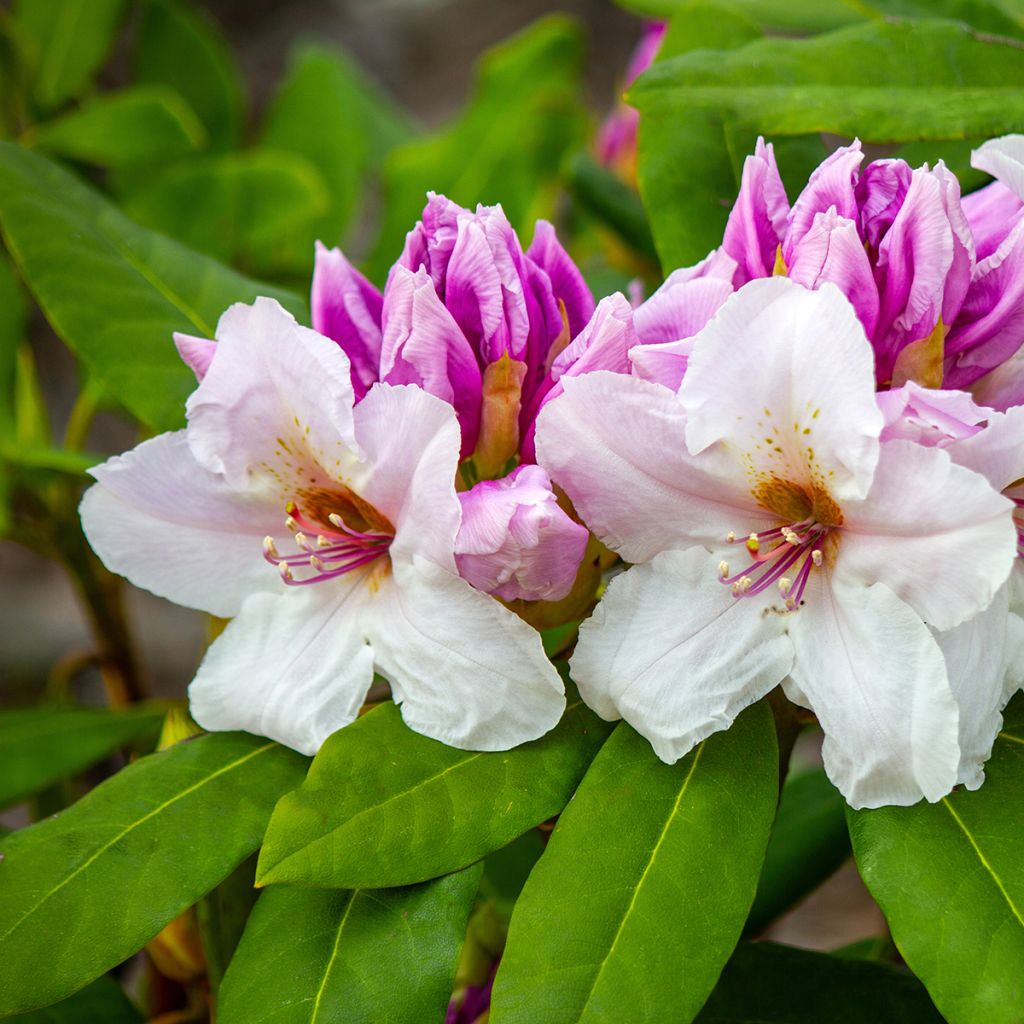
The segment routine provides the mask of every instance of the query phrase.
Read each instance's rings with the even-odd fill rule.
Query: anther
[[[729,573],[729,566],[727,561],[723,560],[719,562],[718,570],[720,579],[724,579],[728,577]]]
[[[344,521],[340,515],[336,513],[330,513],[328,517],[331,524],[339,528],[343,528],[345,525]]]
[[[266,536],[263,541],[263,550],[265,555],[269,558],[275,558],[279,557],[275,542],[271,536]]]
[[[780,592],[784,595],[792,588],[792,580],[786,577],[782,577],[777,582],[777,586]]]
[[[317,535],[316,546],[319,548],[323,548],[331,546],[332,542],[322,535]]]
[[[783,527],[781,531],[784,539],[787,543],[794,546],[799,545],[800,541],[799,537],[795,531],[788,527]]]
[[[288,565],[284,563],[280,563],[278,567],[281,577],[285,582],[289,582],[294,579],[294,575]]]
[[[300,532],[296,532],[294,538],[297,545],[305,550],[308,546],[308,540],[304,533]]]
[[[729,544],[734,543],[735,539],[735,533],[732,531],[728,531],[726,539]]]
[[[823,552],[819,549],[814,549],[811,553],[812,561],[815,567],[820,567],[823,562]]]
[[[286,519],[285,524],[287,529],[294,534],[298,531],[298,525],[295,519],[290,515]]]
[[[312,567],[319,572],[323,572],[325,568],[324,563],[320,558],[315,555],[311,555],[309,560]]]

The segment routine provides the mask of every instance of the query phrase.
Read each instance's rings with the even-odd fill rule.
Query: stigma
[[[726,538],[729,544],[742,544],[750,561],[737,573],[731,573],[729,563],[723,559],[718,565],[718,574],[720,582],[730,587],[734,597],[754,596],[775,588],[782,595],[787,611],[794,611],[800,606],[812,570],[821,566],[824,560],[823,547],[832,527],[822,525],[810,517],[801,521],[756,533],[751,533],[741,540],[731,531]]]
[[[286,507],[285,525],[292,534],[299,552],[295,554],[281,555],[272,537],[266,537],[263,542],[263,555],[266,561],[276,566],[284,583],[293,586],[302,586],[327,581],[366,567],[386,556],[394,535],[386,532],[362,532],[349,527],[339,513],[329,513],[329,526],[313,522],[302,514],[294,502],[289,502]]]

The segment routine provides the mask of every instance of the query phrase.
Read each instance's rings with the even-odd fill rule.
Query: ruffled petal
[[[804,605],[788,619],[796,660],[786,688],[789,698],[815,712],[825,733],[823,756],[827,775],[854,808],[914,804],[923,797],[936,802],[956,784],[959,762],[957,705],[948,682],[942,652],[919,616],[883,585],[860,586],[834,573],[830,581],[814,573]]]
[[[990,174],[1020,198],[1024,200],[1024,134],[1010,134],[988,140],[971,153],[971,166]]]
[[[702,329],[734,290],[729,281],[713,277],[675,277],[687,272],[674,271],[651,297],[634,311],[633,316],[638,341],[643,345],[675,341],[692,337]]]
[[[553,296],[564,304],[569,323],[570,335],[574,337],[586,326],[595,309],[595,300],[579,269],[559,241],[553,225],[545,220],[537,220],[534,235],[526,255],[549,275]]]
[[[793,664],[793,647],[785,631],[785,616],[767,613],[759,601],[734,598],[718,581],[714,558],[701,548],[661,553],[647,564],[635,566],[613,579],[592,617],[581,626],[579,642],[571,661],[571,672],[586,703],[609,721],[621,717],[649,740],[660,759],[673,764],[709,734],[726,729],[743,709],[766,694],[786,676]]]
[[[217,343],[213,340],[174,332],[173,339],[178,352],[182,360],[195,374],[197,381],[201,382],[207,371],[215,353]]]
[[[1024,207],[1024,200],[1000,182],[996,181],[961,198],[961,205],[974,239],[977,260],[981,262],[997,250],[1012,226],[1016,224]]]
[[[833,207],[839,216],[856,222],[859,213],[856,192],[859,170],[863,157],[859,140],[855,140],[848,146],[838,148],[823,161],[810,176],[807,184],[792,206],[788,216],[789,225],[784,245],[785,263],[790,266],[793,248],[811,228],[816,215]]]
[[[262,558],[262,537],[270,535],[283,542],[291,537],[284,528],[284,509],[251,492],[235,492],[224,479],[196,463],[183,431],[155,437],[89,471],[99,482],[85,493],[81,506],[82,525],[90,544],[110,570],[124,576],[135,585],[174,602],[226,618],[237,613],[246,597],[254,592],[279,590],[282,584],[276,571]]]
[[[423,559],[394,566],[394,585],[382,591],[374,606],[370,627],[378,670],[388,678],[406,723],[414,730],[460,749],[505,750],[543,735],[557,724],[565,707],[564,689],[560,677],[545,655],[538,633],[494,599],[473,589],[466,581]]]
[[[1016,533],[1012,519],[1013,504],[994,490],[982,476],[955,464],[945,450],[920,446],[912,442],[896,440],[884,444],[871,492],[863,501],[846,503],[837,559],[847,578],[866,585],[881,581],[935,629],[949,629],[970,618],[988,606],[1009,575],[1016,553]]]
[[[686,440],[694,455],[721,441],[734,460],[736,476],[754,490],[777,479],[810,487],[824,484],[835,501],[867,493],[877,461],[882,418],[875,399],[873,352],[852,307],[836,287],[828,283],[815,292],[782,277],[752,282],[727,300],[715,317],[696,338],[679,395],[687,414]],[[822,338],[828,338],[828,358],[822,358]]]
[[[982,430],[947,445],[945,449],[953,461],[984,476],[995,490],[1002,492],[1011,485],[1024,478],[1024,406],[1017,406],[1004,413],[987,410],[987,422]]]
[[[188,691],[192,716],[204,728],[212,731],[241,730],[268,737],[309,756],[315,753],[330,734],[355,719],[373,680],[373,653],[366,641],[362,624],[365,605],[371,594],[366,571],[299,590],[286,590],[279,580],[280,593],[252,595],[207,653]]]

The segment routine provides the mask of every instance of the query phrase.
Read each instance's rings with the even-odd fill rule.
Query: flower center
[[[272,537],[265,537],[263,544],[264,559],[277,567],[284,583],[295,587],[326,581],[367,566],[386,555],[395,534],[384,529],[362,532],[351,528],[337,511],[328,513],[329,526],[314,521],[303,515],[294,501],[286,505],[286,525],[301,553],[281,556]],[[296,572],[304,573],[300,578]]]
[[[730,586],[735,597],[751,596],[762,593],[774,585],[783,596],[787,610],[792,611],[800,606],[812,569],[822,565],[824,559],[823,546],[833,527],[822,524],[811,516],[802,520],[758,533],[752,533],[744,540],[739,540],[731,532],[727,539],[730,544],[743,543],[751,560],[739,573],[731,575],[728,562],[724,560],[719,564],[720,582]]]

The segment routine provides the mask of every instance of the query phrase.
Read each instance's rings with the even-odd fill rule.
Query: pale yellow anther
[[[724,560],[719,562],[718,570],[720,579],[724,579],[728,577],[729,573],[729,564]]]
[[[785,527],[782,530],[782,535],[784,539],[788,544],[796,546],[799,545],[800,541],[798,535],[791,528]]]
[[[315,555],[311,555],[309,561],[313,568],[320,572],[324,572],[324,564],[322,560]]]
[[[795,611],[797,607],[797,603],[793,597],[787,597],[785,603],[786,607],[788,611]]]
[[[331,524],[339,528],[344,527],[344,521],[340,515],[336,513],[330,513],[328,517]]]
[[[269,557],[274,558],[278,557],[278,551],[272,536],[266,536],[263,541],[263,552]]]
[[[729,531],[726,538],[728,543],[733,543],[735,540],[735,534],[733,531]]]
[[[819,567],[823,564],[823,553],[819,548],[812,551],[811,558],[814,566]]]
[[[742,576],[738,582],[738,584],[742,593],[746,593],[750,590],[753,580],[748,576]]]
[[[316,541],[316,546],[319,548],[323,548],[331,546],[331,541],[322,535],[318,535]]]
[[[294,577],[290,567],[284,563],[280,563],[278,567],[282,579],[286,581],[291,581]]]
[[[286,528],[292,533],[296,533],[298,530],[298,525],[293,517],[288,516],[285,521]]]
[[[786,577],[782,577],[777,582],[778,590],[784,595],[789,591],[792,585],[792,580]]]
[[[297,545],[305,550],[308,546],[308,540],[305,534],[301,532],[297,532],[294,538]]]

